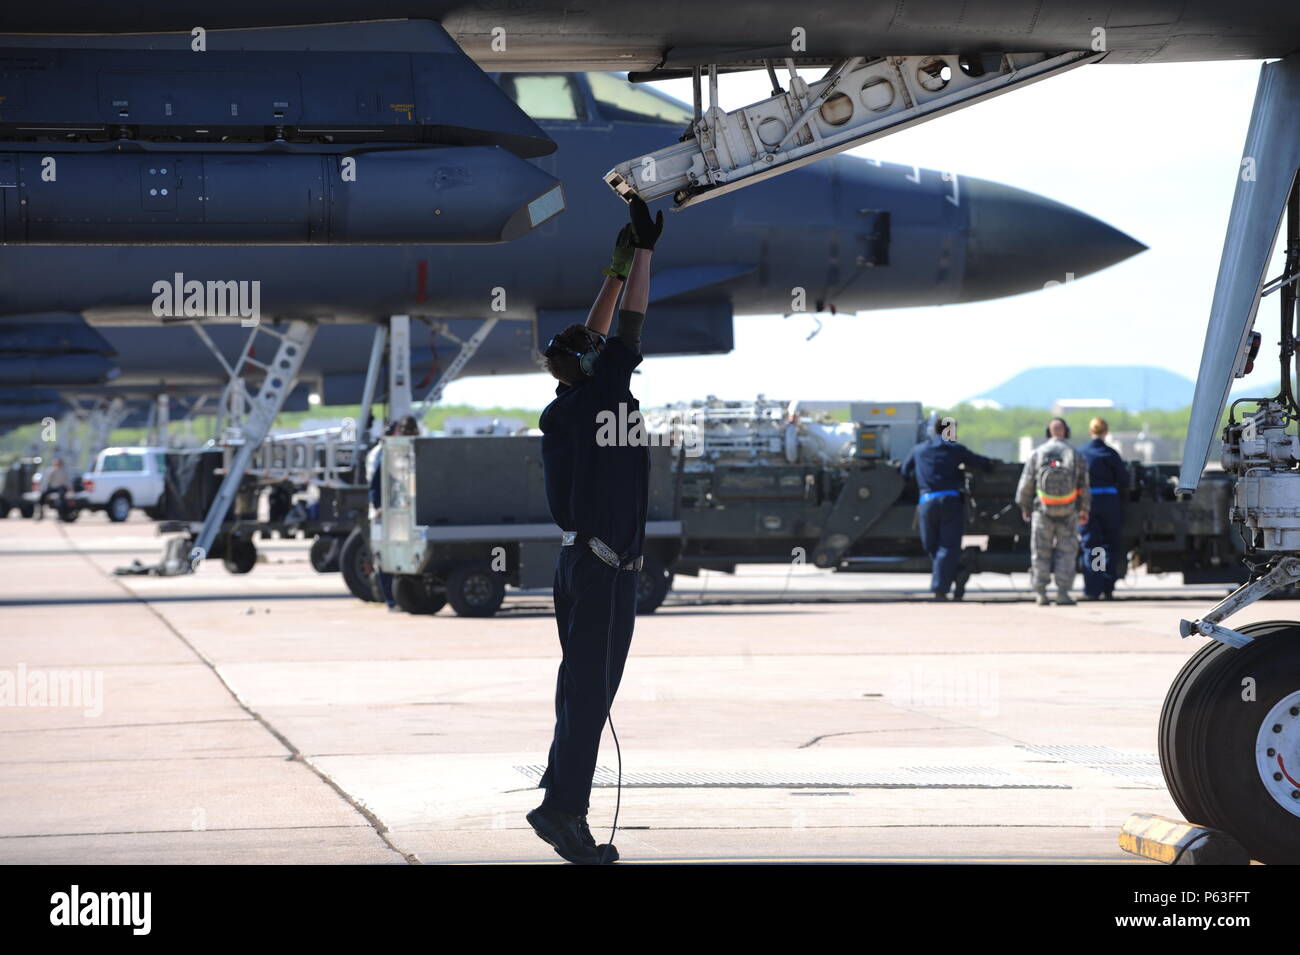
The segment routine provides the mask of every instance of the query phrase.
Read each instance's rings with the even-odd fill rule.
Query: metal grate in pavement
[[[692,788],[858,788],[915,789],[941,788],[958,789],[1069,789],[1068,785],[1043,780],[991,767],[973,766],[922,766],[870,772],[710,772],[688,771],[628,772],[623,773],[623,786],[628,787]],[[595,787],[614,787],[617,783],[617,771],[608,767],[597,765],[593,783]],[[515,766],[520,773],[535,782],[541,779],[546,767],[541,765]]]
[[[1165,782],[1156,754],[1124,751],[1105,746],[1087,745],[1023,745],[1018,747],[1040,756],[1085,766],[1151,788],[1165,788]]]

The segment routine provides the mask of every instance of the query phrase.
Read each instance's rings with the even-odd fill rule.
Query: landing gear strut
[[[1300,579],[1300,414],[1295,376],[1300,367],[1300,330],[1296,326],[1297,285],[1300,281],[1300,145],[1294,131],[1300,116],[1300,56],[1292,55],[1262,68],[1207,329],[1179,483],[1181,491],[1195,490],[1234,378],[1244,376],[1253,366],[1261,337],[1253,328],[1262,296],[1278,292],[1281,306],[1280,387],[1277,396],[1234,400],[1223,432],[1222,468],[1236,476],[1231,519],[1242,531],[1252,578],[1198,620],[1180,622],[1180,634],[1212,639],[1191,657],[1171,688],[1162,712],[1159,732],[1161,765],[1173,799],[1189,822],[1224,832],[1241,844],[1253,859],[1274,864],[1300,863],[1300,622],[1272,621],[1229,628],[1224,620],[1258,599],[1293,587]],[[1283,212],[1287,218],[1284,274],[1268,282],[1267,273]],[[1255,404],[1255,412],[1238,417],[1239,405]]]

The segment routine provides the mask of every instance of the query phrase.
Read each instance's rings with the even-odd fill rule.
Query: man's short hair
[[[1089,424],[1089,431],[1095,437],[1107,434],[1109,429],[1106,421],[1099,417],[1094,417]]]
[[[591,349],[592,337],[586,324],[574,323],[555,336],[556,343],[569,350],[556,353],[551,356],[544,356],[544,364],[547,371],[558,380],[568,383],[576,382],[583,377],[579,358],[570,352],[585,352]]]

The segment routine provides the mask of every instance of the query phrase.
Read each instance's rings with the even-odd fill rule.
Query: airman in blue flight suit
[[[567,861],[582,864],[617,862],[618,853],[611,844],[596,845],[586,819],[602,732],[624,671],[634,627],[648,503],[649,450],[640,421],[639,403],[630,390],[632,372],[641,362],[641,330],[647,307],[651,254],[663,227],[663,213],[652,219],[644,202],[635,196],[629,204],[631,222],[620,232],[606,277],[584,325],[571,325],[551,340],[544,353],[548,370],[561,382],[540,419],[545,487],[551,515],[563,533],[553,590],[555,612],[562,657],[557,674],[554,731],[546,769],[538,785],[547,791],[541,805],[525,816],[535,832]],[[602,421],[638,419],[626,438],[610,440]],[[621,291],[617,333],[606,338]]]
[[[1092,499],[1089,521],[1080,527],[1083,549],[1081,554],[1085,596],[1090,599],[1112,599],[1117,575],[1122,571],[1123,547],[1123,495],[1128,486],[1128,473],[1121,456],[1104,441],[1109,427],[1104,419],[1092,418],[1089,429],[1093,439],[1080,450],[1088,465]]]
[[[935,600],[946,600],[958,572],[964,519],[962,492],[965,486],[962,466],[990,471],[996,466],[997,461],[974,453],[956,441],[956,420],[945,416],[936,422],[933,436],[915,447],[901,467],[904,479],[914,478],[920,493],[917,516],[922,543],[932,562],[931,590]]]

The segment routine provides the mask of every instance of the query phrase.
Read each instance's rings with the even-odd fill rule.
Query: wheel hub
[[[491,597],[492,587],[491,581],[481,575],[476,575],[467,579],[466,583],[463,589],[467,602],[474,606],[482,606],[488,603]]]
[[[1272,798],[1292,815],[1300,817],[1300,689],[1280,699],[1262,721],[1256,740],[1256,762],[1261,781]]]

